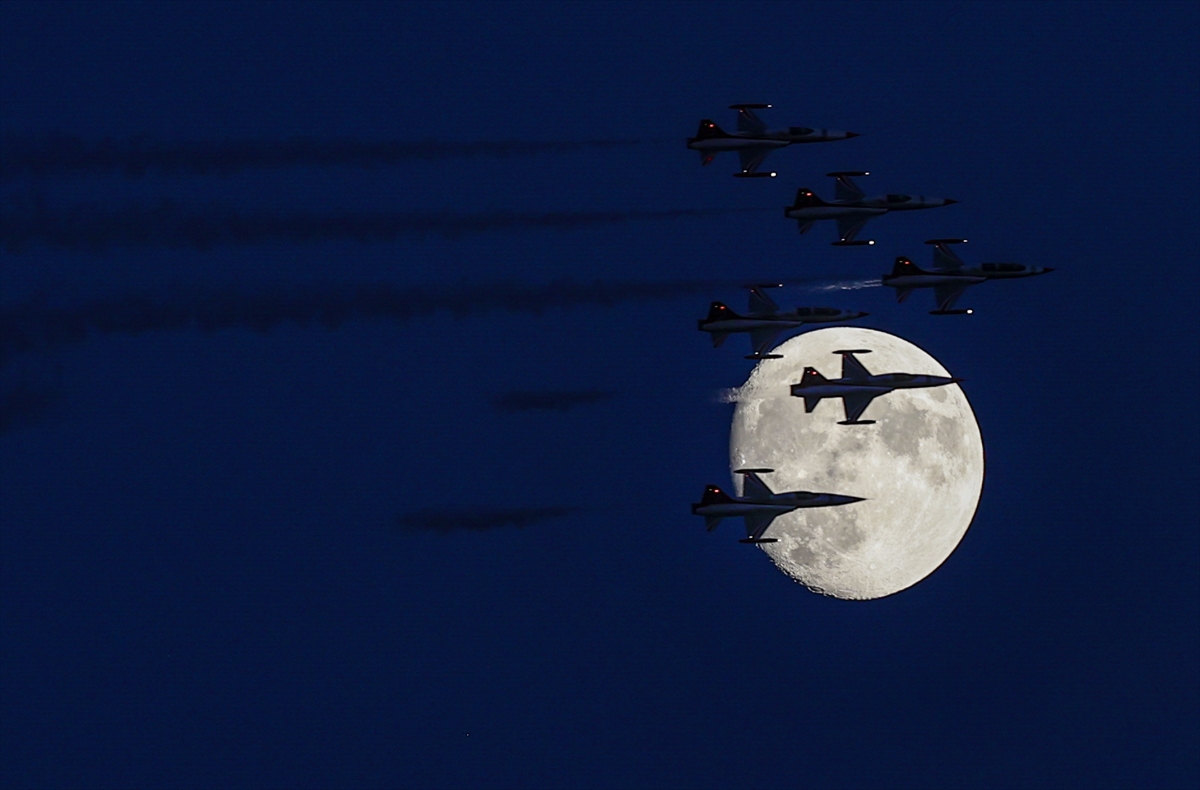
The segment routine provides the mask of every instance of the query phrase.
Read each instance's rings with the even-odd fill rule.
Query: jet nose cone
[[[859,318],[865,317],[869,315],[870,315],[870,313],[862,311],[858,311],[856,317]]]
[[[1048,273],[1054,271],[1054,268],[1048,267],[1046,267],[1042,269],[1043,274],[1044,273]]]
[[[852,132],[845,132],[845,137],[846,139],[853,138],[858,136],[862,136],[858,133]]]
[[[943,205],[949,205],[957,203],[958,201],[954,199],[943,199]]]
[[[961,383],[965,381],[967,379],[958,377],[952,377],[950,381],[950,383]]]

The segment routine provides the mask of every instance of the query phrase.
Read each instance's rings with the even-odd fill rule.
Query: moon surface
[[[804,366],[814,366],[829,380],[841,377],[841,358],[831,352],[840,349],[870,349],[872,353],[858,356],[870,372],[951,375],[934,358],[912,343],[885,332],[855,327],[833,327],[802,333],[773,350],[784,358],[761,361],[735,396],[737,404],[731,430],[731,470],[761,466],[776,470],[762,477],[776,491],[804,490],[867,497],[866,501],[835,507],[799,509],[776,519],[766,534],[780,542],[760,545],[780,570],[817,593],[844,599],[863,600],[883,597],[908,588],[935,571],[955,549],[972,521],[981,493],[984,473],[984,453],[981,432],[960,385],[894,391],[874,399],[862,417],[878,421],[873,425],[837,425],[844,417],[841,399],[823,399],[811,414],[805,414],[803,399],[790,396],[790,385],[801,380]],[[734,475],[734,486],[740,491],[740,475]]]

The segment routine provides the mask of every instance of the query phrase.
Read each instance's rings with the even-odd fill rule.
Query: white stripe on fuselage
[[[697,140],[689,143],[688,147],[694,150],[725,151],[746,148],[758,148],[765,147],[780,148],[789,145],[789,141],[766,140],[757,138],[713,138]]]
[[[864,216],[868,217],[881,215],[887,213],[888,209],[853,206],[840,206],[836,204],[812,206],[788,210],[786,217],[802,220],[809,220],[832,219],[844,216]]]
[[[906,288],[933,287],[931,286],[960,284],[971,285],[984,282],[987,278],[982,276],[976,276],[964,274],[948,274],[923,273],[910,275],[890,276],[885,280],[884,284],[891,287]]]

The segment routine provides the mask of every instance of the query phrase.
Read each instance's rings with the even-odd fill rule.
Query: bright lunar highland
[[[805,413],[803,398],[790,396],[790,385],[801,380],[805,366],[813,366],[829,380],[841,377],[841,357],[831,352],[843,349],[871,349],[858,358],[872,374],[897,373],[952,375],[924,350],[894,335],[864,328],[834,327],[803,333],[772,350],[784,358],[760,361],[736,396],[737,405],[731,431],[731,469],[767,467],[776,471],[763,477],[774,491],[804,490],[864,497],[868,500],[839,507],[800,509],[777,518],[766,534],[780,542],[760,545],[780,569],[815,592],[844,599],[876,599],[906,589],[932,573],[955,549],[972,521],[981,494],[984,472],[983,440],[970,405],[958,384],[919,389],[897,390],[874,399],[862,416],[877,422],[872,425],[838,425],[844,418],[841,399],[823,399],[812,413]],[[740,492],[741,476],[734,474],[734,484]]]

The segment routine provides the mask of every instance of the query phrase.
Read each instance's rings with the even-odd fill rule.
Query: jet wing
[[[945,242],[934,242],[933,265],[933,269],[941,271],[956,271],[962,269],[964,265],[963,261],[953,252]]]
[[[768,350],[774,343],[774,341],[783,328],[780,327],[762,327],[751,331],[750,334],[752,349],[755,354],[761,354]]]
[[[744,474],[742,498],[760,501],[768,500],[772,497],[773,493],[763,480],[754,472],[744,472]]]
[[[863,364],[851,353],[842,353],[842,378],[852,380],[860,380],[868,378],[871,374],[867,370]]]
[[[953,283],[934,286],[934,294],[938,309],[942,311],[948,311],[971,283],[967,282]]]
[[[737,128],[739,132],[748,132],[756,134],[760,134],[766,130],[766,124],[756,115],[750,107],[738,107]]]
[[[742,171],[746,173],[755,172],[759,165],[774,148],[771,146],[753,146],[750,147],[738,149],[741,162]]]
[[[856,422],[877,395],[870,393],[846,395],[843,400],[845,415],[846,422]]]
[[[842,174],[835,175],[836,180],[835,185],[835,199],[839,201],[857,201],[863,199],[865,193],[851,179],[848,175]]]
[[[749,312],[752,314],[773,314],[778,312],[778,306],[760,286],[753,286],[750,288],[749,301]]]
[[[769,527],[776,517],[776,513],[766,512],[745,514],[744,519],[748,537],[754,540],[759,540]]]
[[[870,214],[865,216],[843,216],[837,217],[837,221],[840,239],[841,241],[845,242],[854,240],[857,234],[872,216]]]

